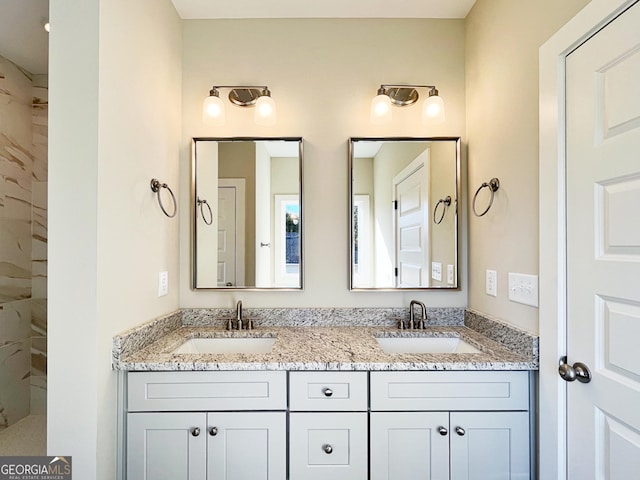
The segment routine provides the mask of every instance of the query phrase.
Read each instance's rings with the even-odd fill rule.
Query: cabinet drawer
[[[367,479],[367,453],[368,449],[367,434],[367,413],[362,412],[354,413],[341,413],[290,413],[290,480],[324,480],[329,479],[336,480]]]
[[[225,372],[134,372],[128,374],[128,411],[178,411],[235,410],[286,410],[286,372],[223,371]]]
[[[367,372],[290,372],[290,410],[295,411],[367,411]]]
[[[371,410],[375,411],[478,410],[503,410],[526,411],[529,407],[528,373],[508,371],[457,372],[371,372]]]

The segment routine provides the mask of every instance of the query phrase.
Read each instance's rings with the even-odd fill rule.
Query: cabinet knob
[[[437,428],[440,435],[445,436],[449,433],[448,432],[447,428],[441,426]]]
[[[323,394],[327,397],[331,397],[333,395],[333,391],[329,388],[328,387],[324,387],[322,390]]]
[[[324,444],[322,447],[323,451],[327,454],[331,454],[333,451],[333,447],[329,444]]]
[[[192,436],[196,437],[200,435],[200,428],[198,427],[194,427],[191,432]]]
[[[455,429],[456,433],[460,436],[464,436],[466,432],[462,427],[457,426]]]
[[[215,427],[211,427],[209,432],[211,436],[216,436],[218,434],[218,430],[217,427],[213,426]]]

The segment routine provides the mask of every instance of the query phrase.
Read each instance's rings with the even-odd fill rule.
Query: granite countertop
[[[123,349],[120,355],[117,339],[121,340],[126,337],[117,337],[114,341],[113,368],[117,370],[138,371],[228,370],[426,370],[537,370],[538,364],[537,357],[522,354],[464,325],[434,326],[421,330],[402,330],[387,326],[261,326],[249,331],[228,331],[219,326],[192,326],[178,325],[177,328],[168,328],[152,342],[137,348]],[[374,337],[408,336],[458,337],[480,350],[480,353],[415,354],[387,354],[381,348]],[[173,350],[189,339],[209,337],[276,337],[271,353],[259,354],[173,354]]]

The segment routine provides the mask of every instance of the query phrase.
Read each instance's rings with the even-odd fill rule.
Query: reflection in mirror
[[[192,242],[193,289],[258,289],[267,288],[302,289],[302,138],[197,138],[193,140],[192,163]]]
[[[459,193],[460,140],[456,137],[446,138],[395,138],[379,139],[351,138],[350,143],[350,185],[351,289],[403,289],[458,288],[458,227],[457,204]]]

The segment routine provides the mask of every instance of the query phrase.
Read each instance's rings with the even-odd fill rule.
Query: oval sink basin
[[[481,351],[457,337],[375,337],[376,340],[385,353],[481,353]]]
[[[261,338],[248,337],[242,338],[230,338],[224,337],[222,338],[195,338],[187,341],[171,352],[177,354],[203,354],[207,353],[212,354],[263,353],[270,353],[276,338]]]

